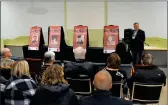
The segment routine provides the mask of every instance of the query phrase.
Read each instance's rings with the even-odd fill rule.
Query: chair
[[[37,82],[37,78],[35,77],[38,77],[38,73],[39,74],[41,70],[42,60],[41,59],[27,58],[26,59],[27,63],[28,61],[30,73],[33,79]]]
[[[160,95],[162,90],[163,84],[151,84],[134,82],[133,85],[132,96],[131,100],[135,103],[146,104],[157,104],[159,105]]]
[[[0,68],[0,72],[3,77],[8,80],[10,79],[11,75],[11,69],[5,68]]]
[[[132,64],[121,64],[120,66],[120,70],[126,74],[126,78],[129,79],[132,75],[134,73],[134,69]]]
[[[97,66],[98,70],[101,70],[105,68],[106,64],[107,63],[92,63]]]
[[[90,95],[92,90],[91,85],[91,79],[75,79],[68,77],[66,78],[69,84],[70,84],[70,88],[77,94],[84,95]],[[83,77],[85,78],[84,74]]]
[[[122,81],[116,81],[112,83],[112,89],[111,90],[112,96],[118,97],[122,98],[123,96],[123,88],[122,87],[123,85]]]

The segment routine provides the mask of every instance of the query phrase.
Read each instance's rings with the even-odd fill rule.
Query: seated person
[[[133,60],[133,59],[130,52],[127,51],[126,46],[124,43],[118,43],[116,47],[116,49],[115,53],[118,54],[121,60],[121,64],[129,64],[134,61]]]
[[[14,64],[14,60],[10,59],[12,55],[12,51],[11,53],[10,49],[6,48],[3,48],[1,54],[2,52],[2,58],[0,60],[0,68],[12,68],[13,64]]]
[[[28,62],[23,60],[24,61],[21,61],[15,62],[13,70],[11,70],[12,77],[10,79],[6,86],[4,96],[5,94],[5,104],[8,105],[29,105],[30,101],[32,97],[35,93],[35,88],[36,90],[37,86],[34,80],[30,77],[29,68]]]
[[[81,75],[86,75],[90,78],[93,79],[95,74],[96,74],[98,69],[97,69],[95,65],[94,65],[90,62],[85,61],[85,50],[81,47],[76,47],[78,48],[74,49],[74,52],[75,62],[68,62],[64,65],[64,69],[65,77],[71,77],[76,78],[77,76],[77,78]]]
[[[0,98],[1,96],[0,100],[1,98],[0,105],[5,105],[4,92],[6,85],[8,81],[8,80],[5,79],[1,74],[0,72]]]
[[[103,69],[106,70],[111,74],[113,82],[114,81],[120,81],[124,79],[126,79],[126,74],[120,70],[120,66],[121,62],[120,58],[116,53],[112,53],[112,55],[111,53],[107,59],[107,66]]]
[[[133,105],[132,103],[121,98],[119,98],[111,96],[111,94],[110,90],[112,87],[112,78],[111,76],[107,71],[103,70],[101,71],[100,71],[95,75],[94,79],[93,84],[95,88],[95,91],[94,91],[92,96],[89,96],[81,98],[80,102],[79,100],[80,105]]]
[[[45,69],[46,70],[47,67],[54,64],[55,60],[55,53],[51,51],[47,51],[44,55],[42,69],[42,73]]]
[[[166,85],[166,77],[165,73],[156,66],[153,63],[153,58],[151,54],[147,53],[143,54],[142,58],[141,62],[142,60],[142,64],[138,66],[135,67],[135,72],[131,78],[130,79],[128,83],[129,88],[132,89],[133,82],[149,83],[164,83],[162,84]]]
[[[64,78],[63,68],[61,66],[57,65],[51,65],[45,70],[42,77],[41,86],[38,87],[34,96],[30,104],[31,105],[77,105],[78,103],[78,102],[77,98],[75,94],[70,88],[70,86]]]

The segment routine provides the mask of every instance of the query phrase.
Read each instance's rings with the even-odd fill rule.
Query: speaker
[[[124,42],[126,43],[130,43],[130,42],[132,38],[133,33],[133,29],[125,29],[124,32]]]

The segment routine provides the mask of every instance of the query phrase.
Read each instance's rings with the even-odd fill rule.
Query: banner
[[[30,30],[30,36],[29,45],[28,49],[31,50],[39,50],[40,40],[41,35],[40,37],[41,34],[40,31],[41,33],[41,27],[35,26],[36,27],[32,27]]]
[[[49,41],[48,50],[51,51],[60,52],[60,48],[61,36],[61,26],[50,26],[49,29]]]
[[[117,26],[112,25],[110,26],[104,26],[104,53],[110,53],[115,52],[116,45],[118,44],[119,40],[119,27]]]
[[[87,36],[88,27],[86,26],[75,26],[74,29],[73,45],[73,49],[74,49],[80,46],[84,48],[86,52],[87,40],[88,39]]]

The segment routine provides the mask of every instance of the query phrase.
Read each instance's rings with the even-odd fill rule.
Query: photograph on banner
[[[40,38],[40,32],[41,28],[39,27],[32,27],[30,30],[30,35],[29,48],[27,49],[32,50],[39,50]]]
[[[51,51],[60,52],[60,47],[61,33],[61,26],[50,26],[49,31],[49,43],[48,50]]]
[[[80,46],[84,48],[86,51],[87,39],[87,35],[88,27],[86,26],[76,26],[74,27],[74,31],[73,44],[73,49],[74,49]]]
[[[104,26],[104,53],[110,53],[115,52],[116,45],[118,44],[119,36],[119,27],[117,26]]]

